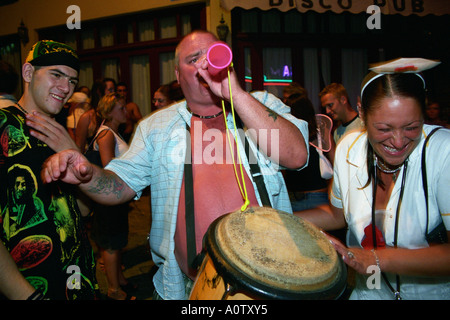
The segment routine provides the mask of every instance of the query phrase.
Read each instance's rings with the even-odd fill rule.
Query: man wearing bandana
[[[24,82],[24,94],[17,103],[0,110],[0,139],[1,143],[0,164],[0,175],[3,182],[0,187],[0,291],[8,299],[37,299],[41,298],[61,300],[93,299],[97,297],[98,285],[95,278],[95,267],[93,252],[82,224],[80,211],[75,195],[73,186],[62,184],[44,185],[40,177],[40,171],[43,163],[53,153],[69,148],[76,148],[65,131],[53,121],[53,117],[58,114],[73,93],[78,81],[79,63],[78,56],[72,48],[64,44],[48,40],[41,40],[33,46],[22,68],[22,74]],[[39,127],[30,123],[38,117],[41,119]],[[19,199],[30,199],[26,203]]]

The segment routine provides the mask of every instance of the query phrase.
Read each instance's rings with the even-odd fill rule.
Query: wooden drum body
[[[207,254],[199,270],[190,298],[194,300],[223,299],[337,299],[345,289],[347,280],[346,268],[342,260],[328,240],[314,225],[293,215],[265,207],[248,208],[245,212],[238,211],[218,218],[211,224],[205,237],[205,243]]]

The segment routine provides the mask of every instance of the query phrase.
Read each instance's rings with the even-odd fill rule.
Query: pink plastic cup
[[[209,48],[207,52],[207,56],[206,56],[208,63],[208,72],[212,75],[216,75],[222,70],[226,68],[231,64],[232,60],[232,52],[228,45],[223,42],[214,42]]]

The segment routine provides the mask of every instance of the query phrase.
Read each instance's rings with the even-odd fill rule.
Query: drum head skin
[[[327,238],[312,224],[296,216],[269,208],[261,207],[252,207],[243,212],[239,211],[223,216],[214,221],[208,230],[206,247],[218,271],[223,274],[223,279],[236,290],[241,289],[249,292],[263,299],[336,299],[344,291],[346,284],[346,267]]]

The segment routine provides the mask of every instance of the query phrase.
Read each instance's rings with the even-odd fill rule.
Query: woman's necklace
[[[375,153],[374,155],[375,161],[377,167],[383,172],[388,174],[395,173],[400,170],[402,166],[401,165],[398,167],[394,169],[389,169],[383,162],[378,160],[378,158]]]
[[[199,115],[195,113],[192,112],[188,106],[187,109],[193,116],[203,119],[210,119],[215,118],[219,116],[223,113],[223,110],[222,110],[218,113],[214,115],[206,116]]]

